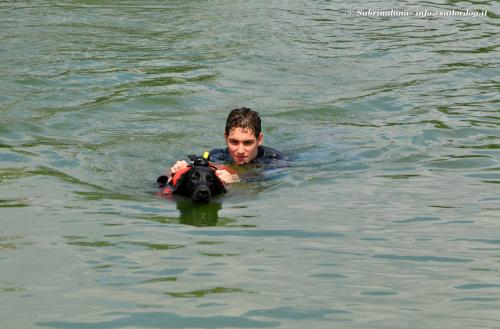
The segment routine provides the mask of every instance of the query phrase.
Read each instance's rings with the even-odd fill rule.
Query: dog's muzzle
[[[211,197],[210,189],[206,186],[199,186],[194,192],[192,196],[192,200],[194,201],[201,202],[209,202],[209,201]]]

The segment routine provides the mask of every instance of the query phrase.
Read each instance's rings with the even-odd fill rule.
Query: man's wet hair
[[[249,108],[245,107],[240,107],[242,108],[237,108],[231,111],[226,122],[225,133],[228,137],[231,130],[237,128],[248,129],[252,130],[257,140],[261,132],[261,120],[258,112],[254,111]]]

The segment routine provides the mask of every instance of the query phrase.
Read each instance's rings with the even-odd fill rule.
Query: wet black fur
[[[182,195],[190,198],[196,202],[209,202],[210,198],[226,191],[223,184],[215,174],[215,172],[209,168],[204,166],[193,166],[190,170],[185,173],[177,182],[176,186],[173,193]]]

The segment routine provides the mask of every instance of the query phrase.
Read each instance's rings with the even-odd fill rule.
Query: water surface
[[[0,314],[2,328],[378,328],[498,328],[500,323],[499,222],[500,215],[499,6],[496,1],[374,1],[343,4],[333,1],[293,1],[41,1],[0,3],[0,209]],[[229,109],[246,105],[262,113],[265,144],[280,149],[294,159],[290,167],[268,170],[266,180],[234,185],[227,195],[206,206],[157,198],[152,182],[175,160],[223,145],[223,125]],[[410,10],[488,10],[486,17],[363,17],[347,14],[352,10],[395,8]]]

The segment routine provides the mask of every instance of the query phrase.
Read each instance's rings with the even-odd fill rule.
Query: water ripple
[[[10,327],[97,328],[331,327],[331,321],[342,321],[345,328],[428,327],[498,328],[498,205],[500,143],[498,1],[399,1],[396,6],[405,10],[488,10],[485,17],[360,17],[347,12],[392,6],[382,1],[338,3],[330,1],[122,1],[118,2],[41,0],[33,2],[1,1],[0,40],[0,208],[3,216],[0,232],[0,295],[11,298],[5,307]],[[177,159],[224,145],[224,123],[229,109],[247,105],[261,112],[266,144],[284,151],[292,159],[291,164],[270,172],[265,181],[248,181],[233,188],[213,204],[197,207],[191,203],[155,197],[154,180]],[[88,313],[103,308],[109,313]]]
[[[335,238],[344,237],[344,235],[339,233],[329,232],[311,232],[300,230],[268,230],[236,230],[218,231],[214,230],[194,231],[187,231],[183,232],[191,235],[212,236],[222,237],[223,236],[236,236],[259,237],[278,237],[301,238],[329,238],[333,237]]]
[[[265,321],[253,320],[246,317],[238,316],[209,316],[205,317],[187,316],[183,316],[175,313],[165,312],[149,312],[145,313],[134,313],[127,316],[123,316],[114,320],[97,322],[65,322],[61,321],[45,322],[36,322],[35,324],[38,326],[54,328],[79,328],[84,329],[97,328],[104,329],[121,328],[124,326],[135,326],[143,328],[224,328],[228,327],[237,328],[267,328],[279,326],[279,322],[271,321]]]
[[[455,263],[472,262],[472,259],[462,258],[449,257],[433,256],[427,256],[405,255],[374,255],[373,258],[391,260],[398,260],[418,262],[440,262],[449,263],[447,262]]]

